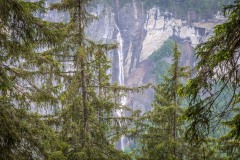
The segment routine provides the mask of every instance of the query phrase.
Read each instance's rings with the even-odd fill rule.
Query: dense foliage
[[[173,13],[174,13],[174,15],[180,18],[187,19],[189,15],[190,16],[195,16],[195,18],[207,19],[210,18],[220,10],[224,4],[228,4],[232,1],[226,0],[166,0],[155,0],[157,1],[146,0],[145,3],[145,4],[149,6],[154,5],[158,6],[164,11],[169,11]]]
[[[228,134],[220,139],[222,144],[224,142],[228,149],[228,156],[239,156],[239,143],[240,131],[239,122],[240,91],[239,93],[240,85],[239,77],[240,78],[239,70],[240,72],[239,60],[240,56],[239,52],[240,40],[240,1],[236,0],[234,4],[224,7],[224,14],[229,18],[226,22],[215,27],[214,34],[208,41],[198,46],[197,51],[198,62],[196,66],[196,73],[192,79],[188,82],[187,86],[180,91],[183,95],[189,98],[189,107],[185,113],[184,117],[190,124],[186,133],[186,137],[193,142],[199,144],[199,142],[206,141],[207,137],[215,132],[221,124],[227,126],[229,130]]]
[[[161,12],[169,12],[173,13],[175,17],[180,18],[187,20],[208,19],[212,18],[215,13],[216,15],[218,11],[222,9],[223,5],[229,4],[234,1],[232,0],[137,0],[133,1],[125,0],[116,0],[119,4],[119,6],[123,6],[129,3],[137,2],[137,3],[141,4],[147,9],[154,7],[159,7]],[[105,0],[112,5],[115,3],[114,0]]]
[[[59,71],[59,64],[54,60],[53,55],[40,52],[39,48],[47,47],[50,49],[58,45],[58,40],[61,40],[61,34],[57,31],[61,26],[61,24],[50,23],[34,16],[37,13],[43,13],[45,10],[44,5],[44,1],[34,2],[30,2],[18,0],[14,0],[10,1],[6,0],[0,0],[0,23],[0,76],[0,124],[1,128],[0,135],[0,159],[33,159],[37,157],[46,157],[56,149],[57,149],[58,145],[56,145],[57,139],[54,135],[54,131],[44,123],[41,120],[39,115],[32,113],[26,111],[33,110],[33,106],[38,106],[38,110],[47,105],[55,106],[57,104],[56,93],[59,89],[59,85],[53,85],[51,76]]]
[[[182,159],[187,153],[187,147],[184,142],[183,135],[183,127],[182,122],[177,121],[182,114],[183,110],[181,106],[181,98],[179,98],[177,92],[180,87],[182,87],[181,79],[188,76],[187,68],[179,66],[180,53],[177,48],[176,42],[174,46],[173,57],[173,62],[168,72],[168,75],[163,77],[163,82],[158,85],[155,90],[155,98],[152,105],[153,109],[147,115],[147,121],[148,125],[147,129],[147,133],[144,134],[141,140],[142,141],[143,157],[146,159]]]
[[[179,66],[180,53],[172,40],[168,39],[161,48],[156,51],[150,56],[150,60],[154,62],[153,70],[160,83],[155,88],[155,98],[152,105],[153,109],[142,115],[138,111],[134,112],[121,104],[123,94],[128,91],[139,91],[145,87],[130,88],[110,83],[110,76],[107,72],[111,66],[107,56],[108,51],[117,47],[115,44],[100,44],[88,39],[85,33],[86,26],[94,17],[89,14],[87,8],[92,0],[66,0],[51,5],[51,8],[69,13],[70,19],[66,24],[48,22],[36,16],[46,13],[45,0],[34,1],[16,0],[0,0],[0,128],[0,159],[38,159],[61,160],[68,159],[72,160],[83,159],[149,159],[200,159],[239,159],[240,155],[240,112],[240,56],[239,52],[240,40],[240,0],[235,0],[234,4],[224,7],[224,14],[229,18],[226,22],[215,27],[214,35],[206,42],[196,47],[197,62],[192,77],[184,87],[182,80],[188,76],[187,67]],[[159,0],[141,0],[146,7],[157,5],[161,6],[163,10],[176,12],[181,16],[188,14],[189,9],[194,11],[203,16],[216,11],[221,4],[228,1],[202,0],[171,0],[167,1]],[[133,157],[117,149],[115,144],[123,134],[136,139],[139,143],[133,144],[139,149]],[[125,109],[133,116],[119,117],[116,113]],[[120,5],[124,5],[127,1],[116,0]],[[185,97],[189,106],[183,106]],[[133,119],[137,119],[134,125],[130,125]],[[173,56],[171,63],[165,62]],[[165,69],[169,68],[167,73],[163,76]]]
[[[110,75],[105,74],[111,65],[106,55],[107,51],[117,46],[109,44],[97,44],[85,37],[85,28],[88,22],[93,17],[85,10],[90,1],[73,1],[71,0],[56,4],[52,4],[52,9],[56,9],[66,11],[70,16],[70,22],[65,24],[47,22],[35,16],[45,12],[44,1],[32,2],[26,2],[23,0],[16,0],[10,1],[0,0],[0,7],[3,8],[0,12],[1,23],[0,30],[1,63],[0,70],[1,76],[0,97],[1,103],[0,118],[1,122],[0,143],[0,159],[103,159],[112,159],[112,157],[116,157],[120,159],[129,159],[129,157],[122,152],[115,149],[114,142],[118,140],[123,131],[121,130],[124,125],[120,122],[121,118],[113,114],[121,107],[120,99],[121,95],[127,88],[118,86],[117,84],[110,85]],[[125,124],[127,125],[128,120],[124,120]],[[42,115],[36,115],[41,112]],[[44,110],[49,112],[42,112]]]
[[[115,113],[120,110],[124,110],[121,104],[121,95],[127,88],[118,86],[117,84],[110,84],[110,77],[107,73],[110,67],[110,62],[107,57],[107,52],[116,47],[116,45],[110,44],[98,44],[88,39],[85,34],[85,29],[89,21],[94,18],[87,12],[87,7],[91,1],[89,0],[82,1],[80,0],[76,1],[68,0],[61,3],[56,3],[51,6],[52,9],[65,10],[70,14],[70,22],[66,24],[62,31],[66,36],[61,47],[54,51],[65,58],[63,59],[65,68],[71,67],[65,75],[64,80],[65,90],[60,96],[61,103],[63,107],[59,121],[62,121],[62,129],[59,134],[61,138],[69,147],[64,150],[64,156],[68,159],[129,159],[129,156],[118,150],[114,146],[116,141],[120,138],[123,133],[122,127],[128,124],[128,119],[125,119],[124,124],[120,121],[125,117],[118,117]]]

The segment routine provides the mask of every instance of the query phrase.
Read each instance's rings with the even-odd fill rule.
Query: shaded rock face
[[[101,4],[96,8],[103,8],[97,11],[101,11],[93,14],[99,16],[99,20],[92,23],[89,28],[89,36],[102,42],[111,42],[120,43],[117,40],[117,36],[120,32],[121,38],[123,41],[122,49],[124,54],[124,69],[125,77],[130,73],[131,73],[136,66],[139,62],[140,55],[142,48],[142,43],[146,35],[146,31],[144,28],[145,19],[146,15],[141,3],[136,3],[135,0],[132,0],[132,2],[122,7],[119,6],[118,0],[116,0],[112,7],[107,4]],[[117,80],[116,76],[114,76],[118,74],[118,64],[116,64],[118,60],[117,51],[112,54],[113,62],[113,82]]]
[[[125,74],[126,76],[133,71],[133,70],[139,62],[140,55],[138,54],[141,52],[142,48],[142,40],[143,42],[145,35],[146,37],[146,31],[143,26],[145,20],[145,16],[143,8],[140,3],[136,3],[135,0],[132,0],[132,3],[130,3],[122,8],[120,8],[116,5],[114,8],[115,13],[116,25],[118,26],[120,33],[121,31],[122,38],[124,42],[123,47],[124,57],[125,67],[124,65]]]

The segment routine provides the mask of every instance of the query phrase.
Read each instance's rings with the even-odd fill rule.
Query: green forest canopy
[[[176,17],[186,19],[189,13],[195,14],[200,17],[198,18],[205,19],[212,18],[212,16],[222,9],[224,4],[225,5],[229,4],[233,2],[233,0],[136,0],[136,2],[140,2],[143,3],[145,8],[148,9],[155,6],[159,7],[161,11],[165,12],[166,11],[172,12]],[[120,6],[123,6],[128,3],[132,3],[132,1],[126,0],[119,0]],[[113,0],[105,0],[112,5],[113,5],[115,1]]]

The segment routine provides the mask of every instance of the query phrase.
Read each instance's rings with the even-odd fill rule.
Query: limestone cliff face
[[[109,53],[109,56],[112,60],[112,67],[111,71],[112,75],[112,81],[119,81],[120,77],[120,74],[125,74],[121,77],[124,77],[124,85],[131,86],[138,86],[150,82],[155,82],[155,79],[151,73],[151,63],[148,59],[153,52],[162,46],[164,42],[170,37],[174,37],[181,45],[182,56],[181,61],[181,65],[194,66],[194,54],[193,47],[202,42],[206,41],[208,37],[212,34],[215,25],[221,23],[224,19],[219,15],[213,16],[212,20],[202,20],[196,17],[198,16],[189,15],[190,19],[186,20],[175,18],[172,13],[161,11],[157,6],[147,10],[143,7],[143,3],[137,0],[131,0],[123,6],[120,6],[120,0],[112,0],[111,5],[104,0],[96,1],[87,9],[99,19],[90,22],[86,33],[90,38],[102,43],[119,43],[119,48]],[[129,96],[128,101],[134,108],[140,108],[147,111],[150,107],[150,104],[153,98],[153,92],[150,88],[142,97],[134,95]],[[67,14],[52,11],[47,14],[43,18],[53,21],[65,21],[69,18]],[[58,2],[61,0],[49,0],[49,2]],[[121,68],[120,64],[124,65]]]
[[[195,22],[191,23],[185,20],[177,19],[173,17],[171,13],[163,12],[156,7],[149,10],[144,10],[143,4],[137,1],[132,0],[124,6],[119,7],[118,0],[115,0],[114,6],[110,6],[107,4],[99,4],[93,13],[100,18],[98,21],[94,21],[90,26],[89,29],[91,37],[96,38],[101,41],[117,42],[117,38],[116,36],[120,31],[123,42],[124,61],[125,65],[124,69],[126,77],[136,68],[138,64],[148,59],[149,56],[156,50],[162,46],[163,42],[167,40],[169,37],[174,36],[180,38],[183,44],[186,40],[193,47],[202,42],[206,41],[208,37],[212,34],[213,29],[215,25],[220,23],[224,20],[221,16],[217,15],[211,20]]]
[[[136,0],[131,0],[123,6],[119,6],[119,0],[113,0],[114,2],[111,6],[106,3],[100,3],[96,6],[92,8],[92,13],[100,18],[91,24],[88,30],[89,36],[102,42],[122,43],[121,47],[123,54],[123,61],[125,85],[130,86],[138,86],[150,82],[156,81],[151,73],[151,64],[148,60],[149,56],[156,50],[162,46],[164,42],[170,37],[174,37],[181,45],[182,56],[181,61],[181,65],[194,66],[194,55],[193,48],[198,44],[207,40],[207,38],[211,36],[214,26],[222,22],[225,19],[219,15],[213,16],[213,19],[207,21],[198,19],[189,21],[174,18],[172,13],[162,12],[157,6],[146,11],[142,3]],[[141,97],[134,95],[130,96],[128,102],[133,106],[144,110],[148,110],[153,97],[153,93],[151,90],[147,90],[145,94],[147,95]],[[119,73],[119,61],[118,50],[116,50],[111,53],[112,61],[112,69],[113,81],[118,81]]]

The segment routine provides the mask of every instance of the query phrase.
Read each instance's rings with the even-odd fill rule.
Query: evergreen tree
[[[54,60],[54,57],[46,52],[41,51],[41,48],[46,48],[50,49],[57,45],[61,37],[57,32],[59,24],[51,23],[36,17],[36,13],[44,13],[45,11],[43,0],[36,2],[30,2],[22,0],[0,0],[0,49],[0,105],[0,124],[1,128],[0,135],[0,159],[29,159],[48,158],[49,154],[58,150],[58,139],[53,130],[45,124],[42,118],[37,113],[33,113],[30,111],[37,111],[49,105],[53,106],[57,104],[56,95],[59,89],[59,85],[53,85],[53,77],[59,70],[58,62]]]
[[[163,77],[163,82],[158,85],[155,89],[155,98],[153,104],[153,110],[147,113],[147,119],[148,127],[146,132],[143,136],[142,143],[143,147],[142,149],[143,159],[183,159],[187,151],[184,143],[182,134],[183,132],[183,125],[178,120],[184,110],[181,106],[181,99],[178,95],[177,92],[180,87],[182,87],[181,79],[188,76],[186,69],[188,68],[179,66],[180,53],[177,48],[177,44],[175,43],[173,51],[173,62],[168,72],[168,75]]]
[[[197,56],[199,61],[196,67],[196,74],[194,78],[189,81],[187,87],[180,91],[190,99],[189,108],[186,112],[186,119],[190,121],[191,125],[188,132],[188,136],[190,139],[198,141],[204,138],[216,124],[211,122],[216,121],[220,121],[230,117],[229,112],[235,112],[235,122],[230,124],[234,124],[235,131],[232,130],[232,137],[238,139],[240,133],[237,125],[239,101],[239,39],[240,35],[238,22],[239,24],[240,1],[235,1],[235,4],[225,7],[225,14],[228,15],[228,21],[215,27],[215,34],[207,42],[202,44],[197,47]]]
[[[70,14],[70,20],[63,29],[63,32],[66,36],[61,48],[55,50],[55,52],[63,58],[66,69],[72,64],[72,68],[65,72],[64,80],[65,86],[65,91],[61,94],[61,98],[63,109],[60,118],[62,128],[60,134],[62,140],[68,144],[68,147],[64,148],[63,152],[67,159],[129,159],[129,157],[122,152],[115,149],[114,142],[121,137],[121,127],[124,123],[119,123],[120,117],[116,117],[115,112],[121,108],[121,94],[128,88],[118,86],[117,84],[110,85],[110,75],[106,74],[110,66],[110,62],[107,58],[107,52],[116,47],[116,45],[108,44],[97,44],[86,37],[85,30],[87,25],[93,17],[87,12],[87,7],[90,3],[90,0],[68,0],[51,5],[52,9],[65,10]],[[126,118],[124,121],[127,122]]]
[[[240,0],[235,0],[233,4],[225,7],[224,12],[228,19],[226,22],[215,27],[214,34],[208,41],[198,46],[197,51],[198,62],[196,66],[196,73],[192,79],[188,82],[187,86],[180,91],[185,96],[189,98],[189,107],[185,113],[185,118],[190,124],[186,133],[186,137],[192,142],[198,144],[207,140],[209,135],[217,137],[223,136],[227,132],[228,134],[219,140],[220,146],[224,145],[222,152],[227,153],[228,157],[233,158],[239,153],[239,139],[240,135],[239,118],[239,105],[240,99],[239,88],[239,73],[240,69],[239,64],[240,28],[239,29],[240,17],[239,19],[240,11]],[[219,135],[216,135],[216,130],[219,129],[223,130],[223,125],[221,125],[224,120],[223,124],[230,127]]]

